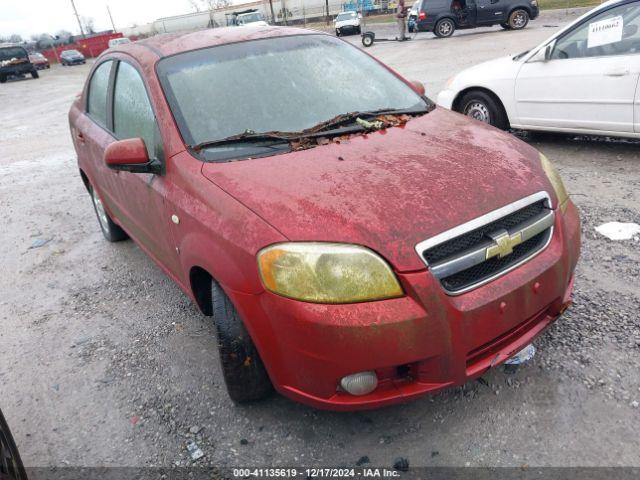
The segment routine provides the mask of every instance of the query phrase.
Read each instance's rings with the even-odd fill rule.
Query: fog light
[[[352,374],[344,377],[340,380],[340,385],[347,393],[358,396],[367,394],[376,389],[378,381],[375,372],[370,371]]]

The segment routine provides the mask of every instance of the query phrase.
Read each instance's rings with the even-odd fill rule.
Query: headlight
[[[547,157],[540,152],[540,158],[542,167],[554,189],[557,197],[559,206],[563,213],[566,209],[569,197],[562,180],[558,172],[551,162],[547,158]]]
[[[452,85],[456,77],[456,75],[452,75],[447,81],[445,85],[445,89],[449,89]]]
[[[400,297],[403,293],[401,286],[388,264],[374,252],[361,246],[345,244],[300,242],[278,244],[265,248],[258,253],[258,263],[261,279],[266,289],[279,295],[303,301],[318,303],[351,303]]]

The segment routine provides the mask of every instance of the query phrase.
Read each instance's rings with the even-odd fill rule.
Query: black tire
[[[237,311],[230,300],[219,285],[214,280],[212,288],[213,318],[217,334],[219,352],[223,374],[230,398],[237,403],[251,402],[265,398],[273,391],[273,387],[259,354]]]
[[[39,73],[35,69],[31,71],[31,75],[33,79],[38,79],[39,77]]]
[[[1,411],[0,412],[0,478],[4,479],[19,480],[27,480],[27,476],[16,445],[11,433],[8,425]]]
[[[508,26],[512,30],[517,30],[522,29],[526,27],[529,21],[529,16],[528,12],[524,9],[515,9],[509,16]]]
[[[434,33],[437,37],[442,38],[447,38],[453,35],[455,28],[455,23],[452,19],[448,18],[443,18],[437,22],[434,28]]]
[[[117,242],[125,240],[129,238],[126,232],[122,228],[115,224],[104,208],[101,200],[97,192],[90,185],[89,191],[97,218],[102,232],[106,240],[110,242]]]
[[[45,68],[48,69],[50,69],[50,64],[47,64]]]
[[[361,28],[359,25],[356,29],[356,34],[360,35],[361,33]]]
[[[365,32],[362,36],[361,41],[364,47],[370,47],[374,42],[375,38],[375,34],[372,32]]]
[[[337,37],[341,36],[341,30],[339,29],[337,29],[335,30],[336,34]]]
[[[501,23],[500,25],[503,29],[508,30],[512,29],[511,28],[509,24],[507,23]]]
[[[487,123],[497,128],[505,130],[509,129],[509,121],[502,105],[492,95],[480,90],[475,90],[467,92],[457,104],[456,111],[482,122]]]
[[[7,79],[8,78],[4,75],[0,75],[0,83],[6,83]]]

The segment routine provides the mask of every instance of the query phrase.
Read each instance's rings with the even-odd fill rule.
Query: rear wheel
[[[449,37],[454,34],[455,28],[455,24],[453,20],[449,18],[440,19],[436,24],[434,28],[434,33],[437,37],[441,38],[445,38]]]
[[[230,398],[235,402],[240,403],[259,400],[269,395],[273,389],[272,385],[260,356],[235,307],[219,285],[214,281],[212,285],[213,319],[216,327],[219,351],[223,374]]]
[[[525,28],[529,21],[529,15],[527,11],[523,9],[515,9],[510,15],[508,24],[510,29],[516,30]]]
[[[99,223],[101,229],[106,240],[110,242],[117,242],[129,238],[122,228],[115,224],[106,211],[99,195],[95,189],[90,185],[90,193],[94,207]]]
[[[459,107],[458,111],[463,114],[481,122],[489,124],[501,129],[505,130],[509,128],[508,119],[501,104],[491,95],[483,91],[475,90],[465,94],[459,103]]]
[[[362,35],[362,37],[361,41],[364,47],[369,47],[374,44],[375,34],[372,32],[367,32]]]
[[[35,69],[31,71],[31,75],[33,79],[35,79],[39,78],[39,73]]]

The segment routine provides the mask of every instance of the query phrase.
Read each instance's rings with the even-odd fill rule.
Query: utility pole
[[[75,6],[74,0],[71,0],[71,4],[79,26],[82,37],[85,38],[85,35],[83,27],[79,16],[77,12],[77,10]]]
[[[60,64],[60,61],[55,44],[54,43],[54,36],[50,34],[47,34],[50,40],[50,46],[54,53],[55,58],[57,63]]]
[[[276,18],[274,13],[273,4],[273,0],[269,0],[270,9],[272,21],[272,24],[275,25],[276,23]]]
[[[326,16],[326,24],[329,25],[330,25],[329,7],[329,5],[328,0],[325,0]]]
[[[112,26],[112,28],[114,33],[116,32],[116,28],[110,11],[109,5],[107,3],[106,7]]]

